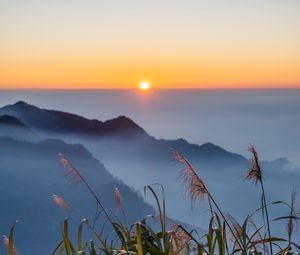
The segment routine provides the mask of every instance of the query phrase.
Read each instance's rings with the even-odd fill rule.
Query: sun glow
[[[149,90],[150,88],[150,83],[146,81],[143,81],[139,84],[139,88],[142,90]]]

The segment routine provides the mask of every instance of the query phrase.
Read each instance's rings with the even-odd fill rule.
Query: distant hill
[[[144,203],[142,198],[130,188],[111,175],[99,161],[94,158],[82,145],[71,145],[58,140],[49,140],[37,143],[18,141],[11,138],[0,137],[0,201],[1,205],[0,216],[0,224],[1,234],[8,233],[9,229],[16,220],[20,221],[16,227],[16,243],[23,254],[34,254],[40,250],[39,254],[48,254],[58,243],[60,236],[60,223],[66,216],[70,217],[71,224],[77,226],[82,217],[88,217],[91,221],[94,217],[96,206],[95,202],[87,191],[85,186],[79,183],[75,183],[66,178],[64,170],[58,163],[58,153],[64,153],[80,171],[95,191],[106,208],[113,209],[115,213],[121,220],[125,220],[120,210],[116,209],[114,201],[114,188],[118,187],[121,192],[128,222],[134,222],[148,214],[154,214],[153,208]],[[52,200],[52,194],[57,194],[63,197],[72,206],[73,210],[69,212],[63,212]],[[103,222],[102,215],[98,222]],[[99,230],[104,226],[100,223]]]
[[[12,116],[6,115],[7,114],[0,116],[0,127],[7,126],[21,128],[28,129],[26,125],[24,124],[18,119]]]
[[[3,115],[2,116],[0,112],[0,137],[2,136],[6,137],[7,136],[12,137],[16,139],[23,140],[33,140],[37,138],[31,130],[22,121],[15,117],[5,114]]]

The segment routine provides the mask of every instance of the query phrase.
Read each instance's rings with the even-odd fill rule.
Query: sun
[[[142,81],[139,85],[140,90],[149,90],[150,88],[150,83],[147,81]]]

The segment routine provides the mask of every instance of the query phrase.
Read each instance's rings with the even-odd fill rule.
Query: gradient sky
[[[203,88],[230,87],[300,87],[300,0],[294,0],[164,0],[8,0],[0,2],[0,88],[125,88],[136,87],[140,80],[149,80],[154,87],[159,88],[176,87],[180,88],[197,87]]]

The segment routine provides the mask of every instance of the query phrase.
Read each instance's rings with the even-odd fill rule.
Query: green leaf
[[[142,242],[142,240],[140,228],[140,224],[138,223],[136,223],[136,227],[137,243],[138,251],[138,255],[143,255]]]
[[[82,240],[82,235],[83,225],[86,224],[87,224],[87,220],[85,219],[83,219],[80,224],[78,228],[78,234],[77,238],[78,244],[78,252],[82,252],[82,255],[85,255],[84,251],[83,253]]]
[[[14,253],[14,247],[13,240],[14,226],[12,226],[10,232],[9,236],[8,249],[8,253],[9,255],[13,255]]]

